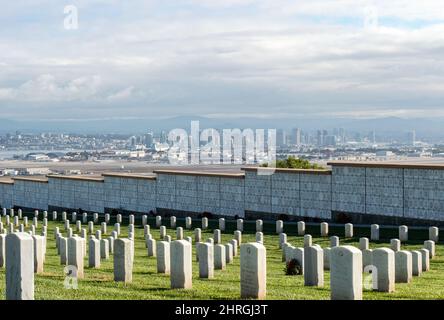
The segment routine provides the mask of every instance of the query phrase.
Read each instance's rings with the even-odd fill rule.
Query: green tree
[[[301,169],[324,169],[323,167],[317,164],[311,163],[308,160],[297,158],[293,156],[289,156],[287,159],[279,160],[276,161],[275,166],[277,168],[282,168]],[[265,163],[260,166],[263,167],[270,167],[269,163]]]

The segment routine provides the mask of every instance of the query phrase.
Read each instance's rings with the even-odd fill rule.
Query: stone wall
[[[3,182],[0,182],[0,204],[2,207],[9,208],[13,207],[14,201],[13,197],[14,195],[14,185],[13,183],[5,182],[1,181]]]
[[[444,221],[444,170],[408,169],[404,169],[404,216],[408,218]]]
[[[13,190],[13,202],[14,206],[25,208],[44,210],[48,210],[48,180],[17,179],[14,179]]]
[[[156,210],[156,182],[155,178],[150,176],[132,175],[128,174],[124,175],[112,174],[105,174],[104,193],[104,207],[108,209],[114,209],[122,211],[145,213]]]
[[[435,220],[444,221],[444,169],[414,168],[410,166],[368,165],[336,165],[332,162],[332,210],[347,213],[351,215],[355,214],[410,219]]]
[[[24,208],[44,210],[51,208],[79,209],[101,213],[115,209],[122,212],[147,213],[157,209],[166,213],[201,214],[205,212],[220,216],[228,216],[273,218],[282,214],[295,217],[303,217],[327,220],[346,214],[345,218],[356,217],[355,221],[370,222],[381,220],[387,223],[401,219],[407,219],[421,223],[421,221],[444,221],[444,169],[408,166],[373,164],[340,164],[332,163],[332,171],[324,170],[297,170],[279,169],[273,174],[263,174],[252,168],[246,168],[241,173],[218,173],[159,170],[150,176],[146,175],[112,173],[94,177],[76,176],[49,176],[45,178],[22,177],[0,181],[0,205],[7,208],[15,206]]]
[[[75,210],[81,209],[86,211],[97,212],[103,212],[105,203],[104,200],[104,183],[103,179],[71,178],[59,176],[49,176],[48,182],[49,188],[49,195],[48,199],[50,206]]]
[[[213,174],[195,173],[191,174],[182,172],[162,171],[163,170],[156,171],[157,177],[157,208],[165,210],[171,210],[187,212],[200,213],[208,212],[216,215],[233,216],[244,216],[244,179],[242,174],[236,174],[232,175],[226,174]]]
[[[254,169],[246,169],[245,188],[245,210],[257,213],[271,213],[277,215],[284,214],[292,216],[301,216],[313,218],[331,219],[331,175],[330,171],[324,170],[281,170],[277,169],[272,175],[260,174]]]

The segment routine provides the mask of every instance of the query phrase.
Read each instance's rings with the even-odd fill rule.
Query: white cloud
[[[440,108],[444,97],[444,63],[442,57],[444,50],[444,2],[428,0],[373,0],[297,0],[232,0],[228,1],[188,0],[180,3],[160,1],[79,1],[80,30],[68,33],[60,28],[63,18],[60,9],[36,24],[29,25],[25,22],[0,26],[18,29],[12,38],[3,32],[0,47],[0,109],[7,101],[20,101],[23,105],[15,116],[62,117],[63,113],[57,109],[33,108],[38,103],[55,102],[81,108],[96,117],[102,115],[104,103],[110,116],[133,115],[173,116],[183,114],[271,114],[324,113],[371,114],[388,110],[392,112],[422,108]],[[377,9],[379,24],[377,28],[364,29],[364,12],[369,5]],[[27,8],[9,3],[5,11],[10,17]],[[51,1],[40,0],[39,5],[51,12]]]

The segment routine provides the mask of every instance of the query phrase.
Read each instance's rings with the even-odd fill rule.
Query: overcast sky
[[[19,1],[2,1],[0,12],[0,118],[17,119],[147,118],[192,115],[215,117],[268,117],[333,116],[356,117],[393,116],[409,117],[428,116],[444,116],[444,1],[440,0],[161,0],[92,0],[72,1],[23,0]],[[71,4],[78,8],[78,30],[64,29],[64,7]]]

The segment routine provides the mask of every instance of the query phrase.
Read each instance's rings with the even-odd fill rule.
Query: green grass
[[[194,299],[239,299],[240,290],[239,257],[223,271],[215,270],[215,278],[210,280],[198,278],[198,265],[195,260],[195,247],[193,243],[193,290],[171,290],[169,276],[156,274],[156,258],[148,258],[143,236],[143,228],[136,226],[135,259],[133,273],[133,282],[129,284],[113,282],[113,264],[112,255],[108,261],[103,261],[100,269],[89,269],[86,256],[85,261],[85,278],[79,281],[77,290],[64,289],[64,273],[55,249],[54,229],[57,225],[63,231],[63,223],[49,221],[47,251],[43,274],[35,276],[35,299],[42,299],[88,300],[107,299],[132,299],[136,300],[175,299],[183,300]],[[278,247],[279,236],[273,234],[274,224],[266,225],[264,240],[267,251],[267,299],[330,299],[329,280],[329,272],[325,270],[325,288],[303,287],[303,276],[286,276],[284,270],[285,263],[281,262],[281,251]],[[444,251],[442,245],[437,245],[437,256],[431,262],[431,270],[420,277],[414,277],[411,284],[396,284],[396,292],[388,294],[368,291],[364,291],[363,299],[444,299]],[[330,235],[338,235],[341,239],[341,244],[358,245],[359,236],[369,236],[369,228],[355,228],[356,237],[349,240],[343,240],[343,228],[330,228]],[[423,239],[427,239],[427,231],[411,231],[410,236],[414,239],[401,247],[408,250],[422,248]],[[303,246],[303,238],[295,236],[296,225],[286,225],[285,229],[290,243],[295,246]],[[307,226],[307,233],[313,234],[313,242],[325,247],[329,246],[329,238],[319,238],[319,227]],[[383,229],[380,234],[386,239],[378,243],[371,242],[371,248],[388,246],[389,239],[396,236],[398,230],[388,230]],[[243,235],[243,243],[255,241],[254,222],[245,224],[245,231]],[[221,236],[224,244],[233,238],[234,222],[227,221],[227,231]],[[0,271],[0,298],[5,299],[5,273],[3,267]],[[151,232],[155,239],[159,239],[159,230],[154,228],[154,220],[150,218]],[[202,232],[203,240],[212,237],[212,229]],[[127,226],[121,225],[122,236],[127,236]],[[194,236],[193,230],[184,230],[184,236]],[[175,230],[168,229],[168,233],[175,239]],[[200,221],[195,219],[193,227],[200,227]],[[184,220],[178,220],[177,226],[184,226]],[[113,221],[108,227],[108,237],[111,232]],[[215,227],[216,221],[210,221],[210,228]],[[40,222],[38,233],[42,230]],[[99,223],[94,229],[101,228]]]

